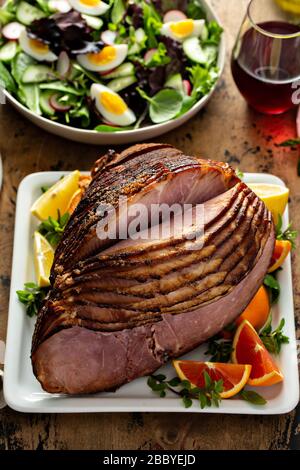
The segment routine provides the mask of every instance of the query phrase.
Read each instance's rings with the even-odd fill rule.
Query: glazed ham
[[[173,147],[162,144],[136,145],[119,154],[110,152],[97,161],[92,172],[93,179],[66,227],[63,239],[57,249],[51,275],[52,288],[39,314],[33,339],[32,354],[33,369],[43,388],[51,393],[91,393],[113,389],[140,376],[152,373],[170,358],[179,356],[199,345],[231,323],[246,307],[260,286],[269,266],[274,246],[274,228],[271,216],[264,204],[236,175],[228,165],[185,155]],[[167,220],[162,214],[156,221],[156,237],[151,237],[154,223],[145,215],[138,227],[139,237],[129,237],[127,230],[132,219],[130,210],[136,203],[144,205],[148,216],[154,203],[185,208],[188,224],[182,223],[182,212],[175,213]],[[118,231],[113,239],[99,236],[99,224],[104,216],[97,208],[105,203],[116,210],[108,215],[106,220],[122,221],[125,210],[127,219],[126,236],[121,239]],[[119,203],[119,196],[126,197],[127,204],[125,209]],[[202,212],[200,218],[198,210],[200,203]]]

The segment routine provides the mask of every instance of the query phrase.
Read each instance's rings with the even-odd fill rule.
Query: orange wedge
[[[271,262],[271,266],[268,271],[269,273],[273,272],[279,268],[283,263],[290,252],[292,248],[292,245],[290,241],[286,240],[276,240],[274,251],[273,253]]]
[[[248,320],[254,328],[258,331],[264,326],[269,316],[270,310],[270,302],[269,297],[267,289],[262,285],[256,294],[242,314],[240,315],[236,321],[237,325],[240,325],[244,320]]]
[[[241,391],[248,381],[251,371],[251,365],[230,364],[224,363],[199,362],[197,361],[188,361],[174,360],[173,364],[180,379],[183,380],[188,380],[192,385],[194,387],[204,388],[205,386],[204,372],[205,370],[213,381],[223,380],[223,392],[220,394],[221,398],[228,398],[232,397]]]
[[[251,364],[252,366],[248,384],[254,386],[268,386],[273,385],[283,380],[283,375],[277,366],[269,353],[265,347],[256,331],[250,323],[245,319],[238,328],[235,335],[233,343],[232,362],[236,364],[244,363]]]

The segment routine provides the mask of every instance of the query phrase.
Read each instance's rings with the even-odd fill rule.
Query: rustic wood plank
[[[5,409],[0,415],[0,449],[217,449],[286,449],[299,446],[300,410],[284,416],[258,417],[248,416],[161,414],[144,413],[75,415],[24,415]],[[291,189],[290,212],[295,227],[300,231],[300,186],[296,168],[298,157],[298,151],[277,148],[275,144],[295,134],[295,111],[282,116],[269,118],[258,114],[248,108],[233,83],[229,65],[230,53],[247,4],[247,0],[212,0],[213,4],[219,12],[226,29],[228,52],[226,71],[217,92],[207,107],[192,120],[179,129],[155,140],[169,142],[188,152],[219,160],[224,160],[245,171],[264,171],[280,176]],[[104,149],[70,142],[53,136],[35,127],[20,116],[9,105],[0,106],[0,141],[5,173],[4,186],[0,198],[0,338],[4,338],[6,331],[13,235],[16,188],[23,177],[31,172],[60,169],[67,170],[78,168],[86,170]],[[300,329],[300,266],[299,253],[293,255],[294,292],[297,318],[298,338]]]

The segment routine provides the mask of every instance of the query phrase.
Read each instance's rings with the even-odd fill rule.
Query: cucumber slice
[[[108,79],[118,78],[122,77],[126,77],[132,75],[134,75],[135,71],[134,65],[133,64],[129,62],[125,62],[111,72],[107,74],[104,75],[103,78]]]
[[[137,81],[136,77],[134,76],[127,76],[129,77],[124,77],[116,78],[110,81],[107,85],[109,88],[115,92],[118,92],[128,87]]]
[[[182,78],[180,73],[176,73],[176,74],[170,76],[165,83],[165,87],[173,88],[183,94],[184,92],[183,83]]]
[[[208,35],[209,35],[208,29],[206,25],[203,25],[203,28],[201,34],[201,38],[204,42],[205,41],[208,39]]]
[[[192,61],[201,64],[205,64],[207,61],[207,57],[205,53],[203,48],[201,46],[198,38],[194,37],[187,39],[183,42],[183,49],[187,57]]]
[[[39,101],[39,90],[38,85],[34,84],[26,84],[20,86],[19,89],[21,93],[22,99],[26,106],[32,111],[39,115],[41,115],[41,111]]]
[[[38,8],[24,1],[21,1],[17,7],[16,14],[16,16],[19,22],[27,26],[29,25],[35,20],[42,18],[46,16],[45,13]]]
[[[52,69],[49,67],[45,65],[31,65],[26,68],[26,69],[23,75],[22,80],[23,83],[39,83],[47,81],[53,81],[57,79]]]
[[[49,100],[51,96],[52,94],[53,96],[53,91],[44,91],[40,93],[39,101],[40,107],[43,113],[49,116],[51,116],[55,115],[55,111],[51,106]]]
[[[16,54],[18,49],[17,42],[15,41],[10,41],[5,44],[5,45],[1,47],[0,52],[0,60],[4,62],[9,62],[14,58]]]
[[[131,55],[139,53],[144,47],[144,44],[143,44],[146,38],[146,34],[143,28],[138,28],[135,32],[135,42],[130,46],[128,51],[128,55]]]
[[[83,17],[89,27],[96,30],[100,30],[101,29],[103,25],[103,21],[101,18],[84,14],[80,15]]]

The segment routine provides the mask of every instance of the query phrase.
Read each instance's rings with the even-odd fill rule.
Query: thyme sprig
[[[276,239],[279,240],[286,240],[290,242],[292,246],[292,250],[296,248],[295,241],[297,237],[298,233],[297,231],[293,230],[292,229],[292,223],[289,223],[286,229],[283,231],[282,227],[283,225],[283,221],[281,216],[279,214],[278,218],[278,222],[276,226]]]
[[[289,337],[283,334],[283,329],[285,325],[285,320],[286,319],[282,318],[277,328],[272,332],[272,314],[270,316],[267,323],[263,329],[260,333],[260,337],[264,344],[266,348],[270,353],[278,355],[280,353],[282,345],[289,343]]]

